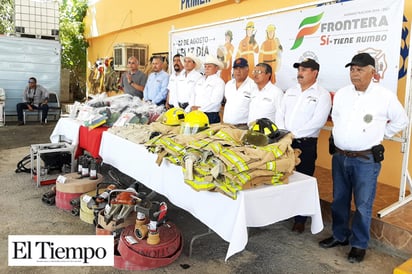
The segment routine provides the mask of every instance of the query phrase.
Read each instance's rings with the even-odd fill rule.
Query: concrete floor
[[[324,238],[330,236],[330,224],[326,223],[325,228],[320,234],[312,235],[308,229],[302,234],[296,234],[290,231],[292,220],[288,220],[261,228],[250,228],[249,233],[249,240],[245,250],[233,256],[226,263],[224,259],[228,244],[218,236],[214,234],[198,239],[194,244],[192,257],[188,256],[189,245],[191,238],[195,235],[206,232],[207,228],[189,213],[169,204],[168,217],[182,232],[184,240],[184,247],[181,256],[172,264],[163,268],[144,271],[148,273],[372,273],[392,273],[394,268],[403,263],[408,257],[397,250],[392,249],[372,240],[364,261],[359,264],[350,264],[346,258],[349,247],[338,247],[327,250],[318,247],[318,242]],[[68,234],[77,235],[92,235],[96,232],[94,226],[81,221],[78,217],[73,216],[69,213],[53,206],[49,206],[41,202],[41,196],[51,188],[51,186],[36,187],[34,182],[27,173],[15,173],[16,165],[23,157],[29,154],[29,149],[31,144],[49,143],[49,137],[56,123],[51,122],[44,127],[34,122],[20,127],[10,124],[0,127],[0,183],[2,187],[0,203],[1,234],[0,239],[0,273],[127,273],[111,267],[8,267],[7,256],[7,243],[8,235],[44,235]],[[165,199],[158,195],[157,199]]]

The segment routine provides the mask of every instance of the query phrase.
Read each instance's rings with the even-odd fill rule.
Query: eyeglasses
[[[253,74],[262,74],[267,72],[260,70],[253,70]]]

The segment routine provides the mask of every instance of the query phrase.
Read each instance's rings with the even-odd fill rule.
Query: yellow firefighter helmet
[[[181,124],[185,119],[186,114],[184,110],[180,108],[175,108],[171,108],[164,113],[160,122],[166,125],[176,126]]]
[[[249,21],[246,26],[246,29],[254,29],[255,28],[254,23],[253,21]]]
[[[195,110],[186,114],[185,120],[181,125],[181,134],[190,135],[197,133],[209,127],[209,120],[207,115],[203,112],[199,110]]]

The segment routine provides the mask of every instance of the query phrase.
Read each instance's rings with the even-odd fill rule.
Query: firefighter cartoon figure
[[[266,29],[266,39],[261,45],[258,58],[259,62],[264,62],[271,66],[272,72],[271,82],[274,83],[276,82],[276,73],[280,67],[281,58],[281,54],[283,49],[279,39],[275,36],[276,28],[273,24],[269,24]]]
[[[221,71],[221,77],[224,81],[225,83],[232,79],[232,60],[234,49],[234,47],[232,43],[231,43],[233,39],[233,34],[231,30],[227,30],[225,33],[225,43],[223,46],[219,46],[217,51],[217,58],[224,64],[224,68]]]
[[[249,21],[246,26],[246,37],[240,41],[237,53],[236,58],[242,57],[246,59],[248,62],[250,68],[254,68],[255,64],[255,56],[254,54],[259,52],[259,46],[255,38],[256,33],[255,26],[253,21]],[[249,69],[249,76],[253,78],[253,69]]]

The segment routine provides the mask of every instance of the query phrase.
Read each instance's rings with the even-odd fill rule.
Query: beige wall
[[[280,10],[292,6],[313,3],[313,1],[297,0],[279,1],[257,0],[241,0],[239,4],[232,0],[211,0],[204,6],[182,11],[179,10],[180,0],[139,1],[133,0],[115,1],[111,0],[102,0],[89,7],[88,15],[85,21],[86,23],[87,35],[90,46],[88,50],[88,60],[92,63],[98,58],[112,56],[113,45],[121,42],[141,43],[149,45],[149,55],[154,52],[167,52],[169,47],[169,30],[187,28],[194,26],[209,24],[215,22],[228,20],[273,10]],[[392,141],[384,141],[385,149],[385,158],[380,176],[379,181],[386,184],[398,187],[400,182],[402,161],[401,143]],[[318,151],[318,165],[330,169],[330,162],[331,158],[328,152],[328,143],[329,131],[322,131]],[[410,30],[410,21],[412,17],[412,1],[405,1],[405,13],[409,21],[403,25]],[[405,95],[405,77],[399,81],[398,90],[398,97],[403,103]]]

